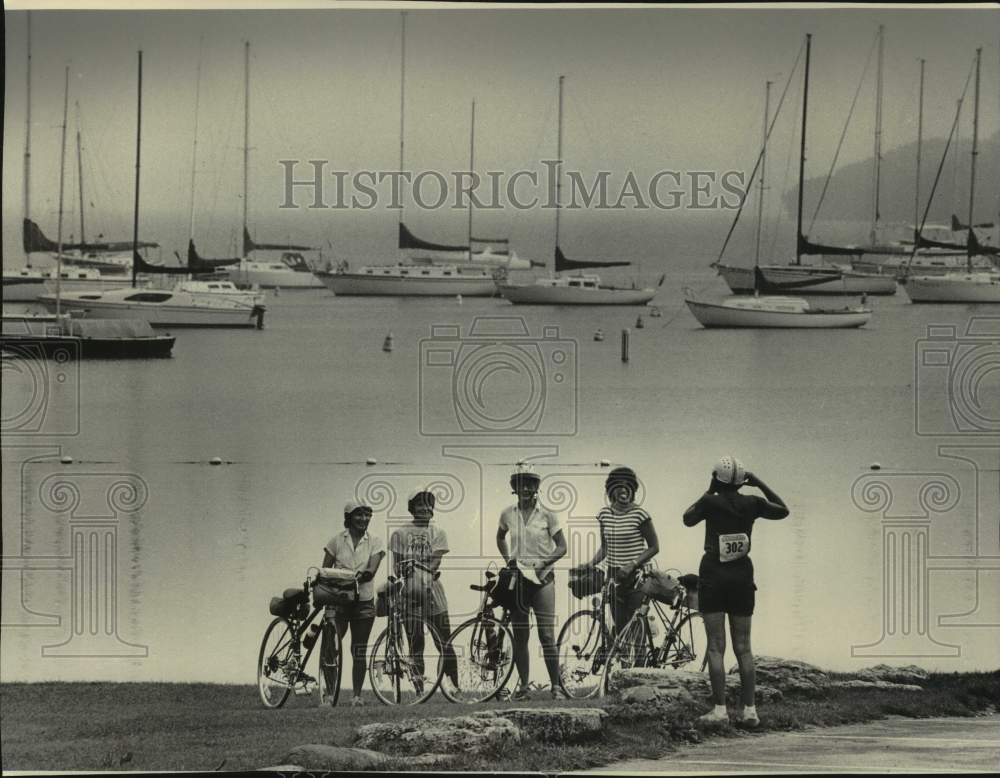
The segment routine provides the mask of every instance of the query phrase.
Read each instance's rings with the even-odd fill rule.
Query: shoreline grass
[[[378,704],[370,695],[365,707],[318,708],[315,697],[291,699],[282,710],[263,709],[253,686],[219,685],[213,683],[0,683],[2,770],[119,770],[250,770],[279,763],[292,746],[311,743],[352,746],[354,730],[361,724],[414,717],[455,716],[486,708],[525,707],[606,707],[610,722],[604,738],[577,744],[526,743],[503,745],[485,752],[458,754],[446,770],[493,770],[500,763],[506,770],[556,772],[606,765],[625,758],[661,758],[682,744],[714,737],[752,736],[730,726],[708,730],[695,723],[697,712],[648,704],[622,704],[613,700],[553,701],[543,694],[528,702],[462,707],[436,697],[422,706],[393,708]],[[915,717],[983,715],[1000,709],[1000,671],[988,673],[932,674],[922,691],[835,689],[816,699],[790,697],[760,707],[761,725],[755,732],[781,731],[870,721],[892,715]]]

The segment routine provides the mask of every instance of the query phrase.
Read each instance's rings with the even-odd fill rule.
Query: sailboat
[[[567,258],[560,247],[560,217],[563,123],[563,88],[565,76],[560,75],[558,82],[558,114],[555,231],[554,276],[538,278],[532,284],[518,285],[498,281],[497,288],[501,295],[513,304],[552,305],[644,305],[653,299],[663,281],[663,276],[656,288],[616,287],[602,284],[599,275],[587,271],[594,268],[631,266],[632,262],[617,260],[583,262]],[[581,271],[574,275],[562,276],[558,274],[572,270]]]
[[[155,327],[262,327],[265,308],[255,294],[238,292],[230,282],[220,281],[214,289],[205,281],[183,281],[171,289],[122,288],[99,292],[85,291],[51,295],[42,295],[39,299],[58,314],[63,308],[89,318],[139,321]],[[139,51],[135,200],[133,216],[133,257],[132,266],[133,284],[139,272],[169,275],[188,275],[188,268],[151,265],[144,261],[138,250],[141,137],[142,93],[142,55]]]
[[[175,340],[172,335],[156,335],[146,321],[127,321],[75,320],[62,312],[60,274],[61,268],[66,134],[70,68],[66,66],[63,119],[61,137],[60,170],[58,217],[55,315],[49,316],[4,314],[0,331],[0,350],[6,358],[21,358],[36,359],[40,357],[62,361],[85,358],[96,359],[154,358],[170,356]],[[140,51],[140,81],[141,77],[141,55]]]
[[[490,297],[496,294],[494,276],[506,272],[504,267],[473,261],[472,239],[467,247],[429,242],[414,235],[404,223],[401,210],[398,225],[398,248],[403,252],[418,251],[423,254],[423,260],[416,263],[399,262],[395,265],[369,265],[352,272],[346,260],[329,270],[314,271],[315,276],[337,296],[371,296]],[[406,11],[401,14],[400,137],[399,172],[404,170],[405,112]],[[460,255],[463,261],[453,261]]]
[[[967,268],[963,271],[952,271],[938,275],[914,275],[903,278],[905,292],[914,303],[1000,303],[1000,269],[995,266],[990,270],[975,270],[972,265],[973,257],[989,255],[995,264],[999,249],[982,247],[976,236],[974,211],[975,201],[976,163],[978,152],[978,132],[980,85],[980,70],[982,49],[976,49],[975,70],[973,135],[971,158],[968,229],[966,248]],[[933,189],[929,198],[933,200]]]
[[[195,251],[193,237],[189,243],[188,258],[189,266],[207,269],[213,266],[218,275],[244,288],[277,289],[319,289],[324,286],[313,274],[302,253],[316,251],[313,247],[288,243],[257,243],[251,237],[248,225],[250,95],[250,44],[248,40],[244,44],[244,132],[243,155],[243,248],[241,256],[236,258],[204,260]],[[281,251],[281,261],[251,258],[251,254],[259,251]]]
[[[813,308],[805,298],[780,295],[762,295],[768,285],[759,264],[759,236],[763,211],[764,177],[761,173],[761,200],[758,207],[758,235],[754,266],[751,271],[753,280],[752,296],[735,295],[717,302],[698,299],[692,292],[686,290],[685,301],[692,314],[705,328],[785,328],[806,329],[859,328],[870,320],[871,310],[863,306],[837,308]],[[807,34],[806,40],[799,176],[796,257],[798,262],[802,248],[802,210],[811,36]],[[759,161],[762,171],[765,165],[767,140],[770,133],[768,116],[769,110],[766,90],[765,99],[764,142]],[[732,224],[734,228],[742,210],[742,204]]]

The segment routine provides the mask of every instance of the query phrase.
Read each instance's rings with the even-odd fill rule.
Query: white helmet
[[[742,462],[733,456],[725,455],[717,462],[713,468],[713,476],[721,483],[738,486],[744,484],[746,480],[746,469]]]

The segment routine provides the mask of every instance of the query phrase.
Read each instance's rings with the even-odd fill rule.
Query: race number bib
[[[723,534],[719,536],[719,556],[720,562],[727,563],[745,557],[749,552],[750,544],[750,540],[748,535],[744,533],[736,533],[732,534]]]

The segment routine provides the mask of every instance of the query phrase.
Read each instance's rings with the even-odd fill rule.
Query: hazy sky
[[[463,170],[468,163],[470,101],[477,99],[477,168],[512,170],[555,156],[556,77],[566,74],[565,159],[569,169],[626,171],[750,169],[759,145],[764,79],[785,79],[807,32],[814,33],[809,126],[809,176],[825,173],[879,23],[886,24],[884,148],[914,141],[918,57],[927,59],[925,133],[944,136],[976,47],[984,47],[981,134],[990,135],[1000,126],[1000,17],[995,9],[646,9],[635,10],[410,10],[407,23],[406,161],[411,169]],[[75,125],[74,101],[81,103],[87,195],[103,214],[99,229],[129,236],[135,145],[137,49],[144,52],[142,203],[144,213],[175,217],[180,230],[187,233],[197,62],[202,61],[199,131],[198,233],[213,252],[225,249],[212,231],[230,232],[240,219],[244,39],[251,41],[251,222],[277,218],[290,228],[310,215],[276,213],[282,190],[278,158],[327,159],[338,169],[396,169],[399,149],[400,13],[389,10],[33,12],[32,212],[54,233],[64,66],[71,67],[70,143]],[[20,221],[25,114],[26,13],[6,12],[3,214],[6,248]],[[871,155],[874,94],[873,64],[840,163]],[[464,229],[462,219],[450,215],[443,239],[459,238]],[[397,217],[382,213],[388,231]],[[75,166],[72,144],[66,160]],[[66,187],[76,186],[72,169]]]

